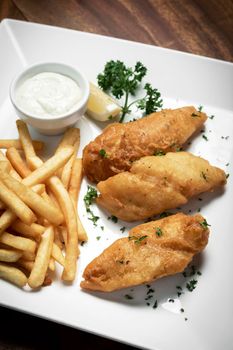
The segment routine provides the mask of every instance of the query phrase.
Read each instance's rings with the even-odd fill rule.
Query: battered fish
[[[114,123],[105,128],[103,132],[92,142],[85,147],[83,154],[83,164],[84,172],[89,179],[94,182],[98,182],[119,173],[130,169],[132,162],[139,159],[144,156],[152,155],[158,153],[165,153],[175,151],[183,145],[191,135],[203,125],[207,118],[206,114],[198,111],[193,106],[170,110],[165,110],[154,113],[137,121],[123,124],[118,123]]]
[[[147,223],[136,227],[131,230],[128,238],[122,238],[117,240],[106,249],[87,266],[83,274],[84,281],[81,282],[81,287],[86,289],[109,292],[123,288],[150,282],[161,277],[178,273],[183,271],[195,255],[204,249],[208,242],[209,232],[206,221],[201,215],[189,216],[180,213],[163,219]]]
[[[144,219],[159,214],[168,209],[172,209],[187,203],[188,199],[203,192],[211,191],[216,187],[226,184],[226,176],[223,170],[216,167],[211,166],[208,161],[187,152],[177,152],[175,153],[168,153],[163,156],[152,156],[144,157],[134,163],[129,172],[123,172],[101,182],[97,185],[100,195],[97,199],[98,204],[109,211],[113,215],[125,221],[135,221]]]

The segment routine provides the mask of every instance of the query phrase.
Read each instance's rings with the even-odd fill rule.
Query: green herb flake
[[[206,141],[208,141],[208,139],[206,135],[202,135],[202,138]]]
[[[145,299],[146,300],[148,300],[152,298],[153,296],[152,295],[148,295]]]
[[[165,152],[161,150],[156,150],[153,155],[156,156],[164,156],[165,154]]]
[[[167,301],[173,303],[174,303],[174,299],[171,298]]]
[[[100,240],[101,236],[97,236],[96,239],[99,240]]]
[[[228,179],[230,175],[228,172],[226,175],[226,179]]]
[[[120,231],[123,233],[125,232],[126,228],[127,227],[123,227],[119,229],[121,230]]]
[[[130,300],[134,299],[134,297],[128,294],[125,294],[125,297],[124,295],[125,299]]]
[[[129,236],[128,238],[129,242],[130,240],[134,240],[135,245],[136,244],[139,244],[149,236],[145,235],[140,237],[133,236]]]
[[[169,216],[173,214],[169,212],[164,212],[160,214],[159,217],[160,218],[164,218]]]
[[[154,289],[150,288],[149,288],[147,292],[147,295],[153,293],[154,293]]]
[[[195,289],[198,281],[194,279],[192,280],[187,283],[186,284],[186,288],[191,292]]]
[[[185,317],[184,320],[187,321],[188,319],[189,318]]]
[[[184,313],[184,309],[182,307],[180,310],[181,313]]]
[[[113,216],[108,217],[108,220],[110,220],[114,222],[115,223],[119,222],[118,221],[118,218],[116,216],[112,215]]]
[[[162,230],[160,229],[162,228],[157,227],[155,232],[156,236],[161,237],[163,234]]]
[[[106,151],[104,149],[100,149],[99,151],[99,155],[103,158],[107,158],[108,157]]]
[[[158,301],[156,299],[153,306],[153,309],[156,309],[158,306]]]
[[[182,287],[180,286],[176,286],[177,291],[178,290],[182,290]]]
[[[228,163],[224,166],[229,166],[229,163]]]
[[[203,106],[201,104],[198,108],[198,111],[201,112],[202,112],[203,108]]]
[[[209,116],[209,119],[213,120],[215,116],[214,115],[210,115],[212,116]]]
[[[100,226],[101,230],[103,231],[104,230],[104,226]]]
[[[198,224],[200,224],[202,228],[207,229],[209,225],[210,226],[212,226],[208,224],[205,218],[203,221]]]
[[[90,208],[91,204],[94,202],[98,195],[96,189],[89,185],[88,186],[88,187],[86,195],[84,197],[84,204],[85,202],[86,211],[90,216],[89,215],[88,220],[92,221],[95,227],[96,226],[98,225],[96,224],[99,219],[99,217],[94,215],[93,211]]]

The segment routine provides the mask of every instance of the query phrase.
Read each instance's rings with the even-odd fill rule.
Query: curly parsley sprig
[[[147,69],[141,62],[137,62],[134,68],[127,67],[124,63],[118,60],[117,61],[111,60],[105,64],[103,73],[100,73],[97,78],[98,80],[98,85],[106,92],[112,94],[115,98],[119,99],[124,96],[124,101],[121,113],[120,122],[123,122],[125,115],[131,113],[131,107],[134,103],[141,110],[146,114],[151,113],[162,107],[163,103],[160,92],[156,89],[153,89],[151,85],[148,83],[145,84],[144,89],[146,91],[146,95],[142,99],[138,99],[130,103],[128,102],[130,94],[131,95],[135,96],[137,90],[143,78],[147,74]]]

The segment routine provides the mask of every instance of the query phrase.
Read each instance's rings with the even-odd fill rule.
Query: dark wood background
[[[0,0],[0,21],[4,18],[11,18],[64,27],[122,38],[189,52],[233,62],[233,0]],[[75,348],[100,350],[111,349],[134,349],[128,346],[124,345],[47,321],[13,311],[1,308],[0,350],[62,349],[66,350]]]

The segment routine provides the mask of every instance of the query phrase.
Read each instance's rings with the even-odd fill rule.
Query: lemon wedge
[[[121,111],[121,107],[118,105],[114,99],[105,93],[99,88],[95,85],[91,83],[90,84],[90,94],[87,106],[87,114],[94,119],[100,121],[106,121],[112,119],[112,118],[117,116]]]

